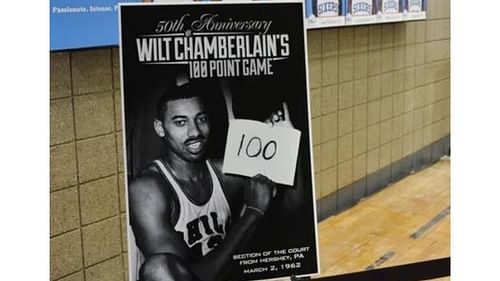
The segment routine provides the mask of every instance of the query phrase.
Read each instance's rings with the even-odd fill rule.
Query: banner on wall
[[[312,149],[306,59],[303,2],[297,1],[178,2],[120,5],[120,34],[124,139],[127,173],[130,280],[148,280],[151,274],[161,271],[172,280],[258,280],[283,277],[314,275],[319,270],[312,162]]]
[[[138,2],[141,0],[50,0],[50,50],[52,51],[103,46],[117,45],[118,41],[118,19],[117,14],[119,2]]]

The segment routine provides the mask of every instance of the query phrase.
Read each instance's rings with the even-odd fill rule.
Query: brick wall
[[[111,281],[125,279],[126,256],[125,207],[123,177],[122,145],[119,79],[118,49],[97,49],[83,51],[51,53],[50,127],[50,155],[51,159],[50,168],[50,205],[51,265],[50,276],[51,280],[87,280],[104,280]]]

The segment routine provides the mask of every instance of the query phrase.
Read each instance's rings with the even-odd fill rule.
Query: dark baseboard
[[[334,215],[338,213],[338,197],[337,192],[335,192],[325,197],[320,200],[319,199],[320,203],[318,206],[319,207],[318,211],[318,216],[320,219],[319,221],[323,220],[332,215]]]
[[[391,181],[391,166],[387,166],[367,176],[367,196],[369,196],[377,192],[381,189],[388,185]]]
[[[353,206],[354,205],[353,198],[353,185],[351,184],[337,191],[338,197],[338,212],[341,212]]]
[[[450,137],[449,135],[395,162],[388,166],[382,168],[364,178],[342,188],[327,196],[317,200],[317,218],[319,222],[331,216],[348,209],[358,203],[361,199],[371,195],[381,190],[390,184],[398,181],[414,172],[422,169],[439,160],[442,156],[450,154]]]
[[[354,206],[358,202],[363,198],[367,196],[367,178],[362,178],[364,179],[359,180],[352,184],[353,192],[353,202]]]

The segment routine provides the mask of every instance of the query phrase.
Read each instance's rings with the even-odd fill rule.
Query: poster
[[[127,176],[129,257],[130,280],[148,281],[165,275],[168,280],[258,280],[282,277],[313,275],[319,271],[314,189],[304,22],[304,9],[302,1],[176,2],[120,5],[120,49],[125,156]]]

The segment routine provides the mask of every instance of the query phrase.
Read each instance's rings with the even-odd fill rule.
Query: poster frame
[[[307,46],[307,31],[305,23],[305,14],[304,1],[300,0],[264,0],[260,1],[246,0],[206,1],[194,1],[188,2],[180,0],[171,0],[173,1],[156,2],[119,3],[118,15],[119,43],[120,78],[122,130],[123,155],[125,177],[124,181],[126,208],[127,212],[126,219],[128,236],[131,234],[129,210],[129,183],[127,179],[128,164],[127,159],[127,152],[125,104],[124,88],[123,53],[122,48],[123,44],[122,31],[122,14],[121,16],[122,7],[131,6],[154,6],[177,5],[229,5],[233,4],[250,5],[289,3],[300,4],[302,12],[302,18],[303,22],[301,31],[303,35],[303,46],[302,44],[304,59],[305,82],[306,92],[307,106],[306,110],[307,116],[308,138],[308,145],[307,149],[310,156],[309,166],[309,170],[311,177],[311,187],[312,205],[314,236],[316,271],[317,272],[299,275],[290,275],[292,277],[312,277],[320,274],[319,245],[317,206],[315,187],[316,187],[314,172],[313,150],[311,104],[308,57]],[[134,268],[132,265],[132,258],[129,251],[127,255],[129,281],[134,275]],[[135,242],[128,238],[127,239],[127,248],[136,247]],[[289,275],[275,277],[265,280],[272,280],[285,277]]]

